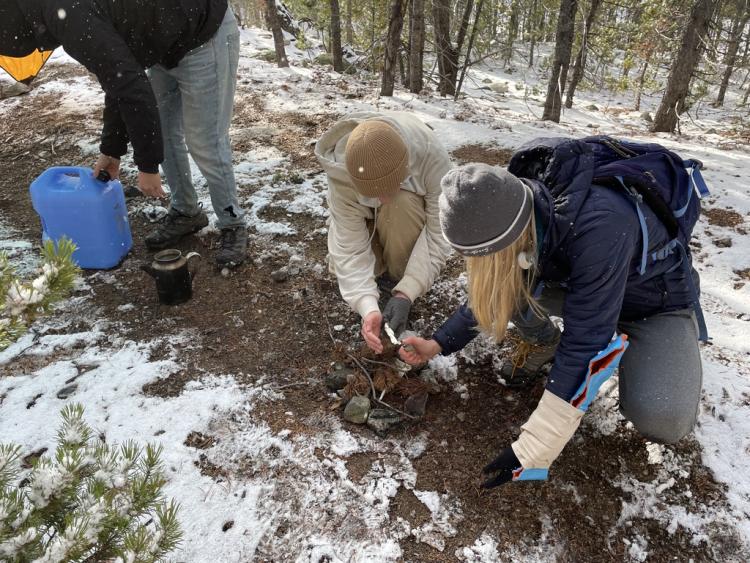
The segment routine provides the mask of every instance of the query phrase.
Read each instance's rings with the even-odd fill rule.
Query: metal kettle
[[[188,260],[193,257],[201,255],[196,252],[191,252],[184,256],[179,249],[168,249],[155,253],[152,264],[145,264],[140,267],[155,279],[159,302],[165,305],[177,305],[188,301],[192,295],[192,283],[193,277],[188,267]]]

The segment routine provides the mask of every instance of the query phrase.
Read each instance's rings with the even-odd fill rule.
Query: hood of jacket
[[[344,185],[353,185],[345,164],[345,151],[350,133],[362,122],[371,119],[378,119],[386,122],[399,132],[408,147],[410,190],[423,196],[426,188],[421,183],[424,175],[423,164],[429,152],[431,129],[414,115],[404,112],[377,112],[363,111],[350,114],[334,124],[317,142],[315,148],[315,155],[325,172],[331,179]],[[377,206],[368,198],[358,196],[360,202],[369,206]]]
[[[574,224],[583,205],[589,194],[594,176],[594,155],[586,143],[574,139],[562,138],[537,138],[523,145],[514,153],[507,169],[517,177],[533,181],[535,204],[540,215],[547,219],[545,227],[545,239],[540,249],[540,260],[544,261],[552,253],[564,242]]]

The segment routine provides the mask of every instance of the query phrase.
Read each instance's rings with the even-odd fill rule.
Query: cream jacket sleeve
[[[395,286],[394,291],[403,292],[412,302],[428,291],[441,271],[450,252],[450,247],[443,237],[440,225],[438,201],[442,191],[440,182],[451,167],[450,157],[444,147],[438,143],[430,143],[427,149],[421,172],[422,180],[426,190],[424,201],[425,205],[426,219],[425,226],[417,240],[410,257],[402,280]]]
[[[351,308],[363,317],[374,311],[379,311],[378,301],[379,293],[374,277],[376,260],[370,244],[370,237],[365,220],[373,218],[373,210],[359,203],[354,188],[329,176],[328,204],[331,217],[328,234],[328,250],[332,268],[337,278],[341,295]]]

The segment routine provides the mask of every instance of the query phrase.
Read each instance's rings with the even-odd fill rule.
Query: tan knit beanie
[[[394,128],[384,121],[372,119],[360,123],[350,134],[345,151],[346,167],[358,192],[365,197],[391,197],[396,195],[408,174],[408,152],[405,142]]]

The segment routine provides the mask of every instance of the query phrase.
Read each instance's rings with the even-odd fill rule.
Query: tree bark
[[[689,92],[690,81],[699,62],[703,44],[711,18],[718,0],[696,0],[691,10],[688,20],[685,24],[680,46],[669,74],[665,93],[656,113],[652,127],[652,132],[674,132],[678,122],[678,116],[682,111]]]
[[[413,93],[418,93],[422,91],[423,87],[423,67],[425,36],[424,5],[424,0],[411,0],[410,7],[410,38],[409,43],[410,47],[409,56],[409,90]]]
[[[465,59],[461,74],[454,97],[454,101],[458,99],[468,66],[469,66],[471,53],[478,29],[479,19],[483,8],[484,0],[479,0],[476,10],[473,28],[470,36]]]
[[[566,108],[571,108],[576,89],[584,74],[587,56],[589,36],[599,8],[601,5],[602,0],[591,0],[590,8],[585,20],[581,44],[576,57],[573,71],[567,91],[565,105]]]
[[[436,39],[438,66],[440,77],[438,89],[442,96],[455,96],[459,56],[462,49],[474,4],[474,0],[467,0],[464,9],[460,25],[457,34],[456,46],[451,42],[450,29],[451,0],[433,0],[433,7],[434,33]]]
[[[577,4],[577,0],[561,0],[560,10],[558,18],[554,56],[550,76],[545,104],[542,119],[554,121],[559,123],[562,103],[562,94],[564,82],[570,62],[571,54],[575,32],[575,19]]]
[[[519,0],[512,0],[510,11],[510,18],[507,30],[507,34],[506,41],[503,47],[503,53],[502,57],[507,68],[512,58],[513,52],[513,46],[518,34],[519,26],[519,13],[520,11]]]
[[[389,11],[389,22],[386,40],[384,66],[383,68],[381,92],[381,96],[392,96],[393,94],[395,79],[395,73],[398,62],[398,55],[401,44],[401,34],[403,26],[404,12],[404,0],[391,0]]]
[[[535,27],[534,16],[535,18],[538,0],[533,0],[531,7],[530,14],[529,19],[530,17],[530,46],[528,66],[530,69],[533,65],[534,61],[535,50],[537,35],[537,31]]]
[[[647,71],[651,57],[651,52],[649,52],[648,56],[644,62],[639,77],[636,95],[634,107],[634,111],[640,111],[641,100],[642,94],[644,87],[645,79]]]
[[[289,66],[288,60],[285,53],[285,50],[283,34],[275,0],[266,0],[266,21],[268,26],[273,33],[274,43],[277,65],[281,68]]]
[[[450,0],[433,0],[433,22],[437,56],[439,78],[438,91],[443,96],[455,94],[455,79],[451,80],[450,78],[453,65],[450,63],[456,58],[450,36],[450,22],[451,4]]]
[[[341,40],[341,26],[339,0],[330,0],[331,20],[331,47],[333,63],[333,67],[336,72],[343,72],[344,68]]]
[[[715,105],[718,106],[723,106],[730,79],[735,67],[741,38],[745,27],[750,17],[750,13],[746,5],[739,9],[744,9],[744,14],[741,10],[734,21],[727,48],[726,56],[724,61],[726,66]]]

